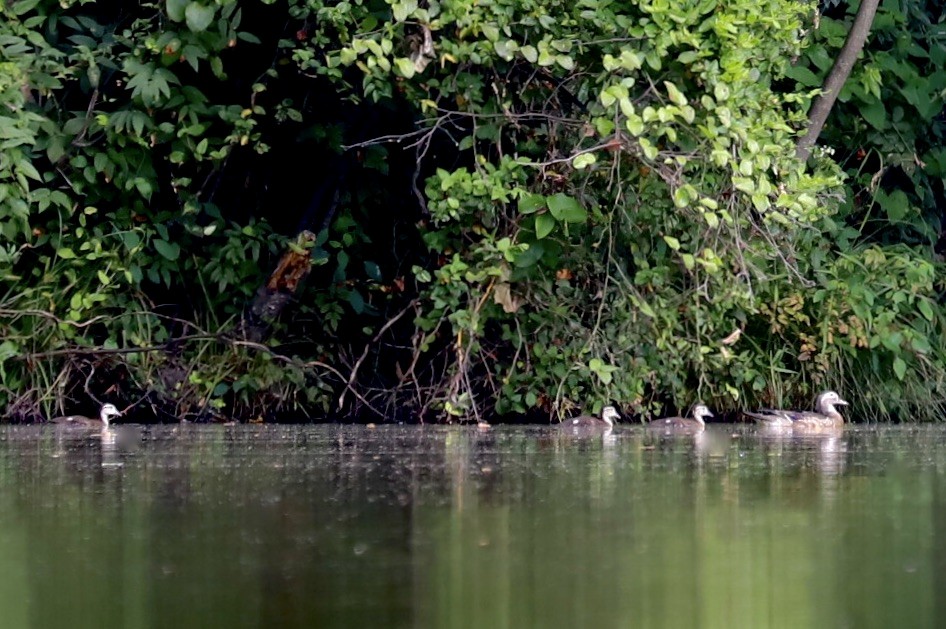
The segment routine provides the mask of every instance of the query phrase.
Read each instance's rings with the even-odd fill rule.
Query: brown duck
[[[702,431],[705,427],[705,423],[704,418],[714,416],[707,406],[703,404],[696,404],[692,411],[692,418],[680,417],[671,417],[659,419],[647,423],[647,429],[663,430],[670,432],[697,432]]]
[[[842,427],[844,422],[843,416],[836,409],[836,405],[848,405],[848,401],[843,400],[835,391],[824,391],[817,398],[815,406],[815,412],[790,410],[771,410],[767,409],[754,412],[744,411],[744,414],[767,426],[776,427],[787,427],[804,430],[837,429]]]
[[[111,418],[120,416],[121,412],[111,403],[106,403],[101,407],[100,414],[100,418],[91,418],[81,415],[76,415],[53,418],[50,422],[60,425],[78,428],[108,428]]]
[[[597,417],[586,415],[580,416],[562,421],[559,427],[564,430],[600,429],[604,430],[611,429],[620,417],[619,414],[614,406],[607,406],[602,409],[601,417]]]

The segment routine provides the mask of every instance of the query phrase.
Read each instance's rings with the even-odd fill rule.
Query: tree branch
[[[854,64],[866,41],[880,0],[862,0],[853,24],[844,45],[823,85],[822,92],[815,100],[809,112],[809,121],[807,134],[800,138],[796,146],[796,156],[803,161],[807,159],[821,132],[838,94],[849,76]]]

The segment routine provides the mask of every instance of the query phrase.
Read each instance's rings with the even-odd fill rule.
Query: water
[[[0,427],[0,620],[3,628],[412,627],[522,628],[527,627],[938,627],[946,624],[946,428],[849,428],[841,436],[798,439],[763,436],[749,428],[717,427],[695,437],[658,438],[624,426],[611,435],[574,439],[544,428],[302,427],[197,427],[124,429],[103,440],[99,433],[69,434],[46,427]]]

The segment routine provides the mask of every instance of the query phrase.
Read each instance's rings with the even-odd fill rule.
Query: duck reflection
[[[811,433],[799,433],[790,429],[786,431],[760,430],[758,434],[760,440],[770,448],[770,452],[776,456],[789,455],[804,469],[816,471],[819,476],[838,476],[844,473],[846,466],[847,441],[843,431]]]

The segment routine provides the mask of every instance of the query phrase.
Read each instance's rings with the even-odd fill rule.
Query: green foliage
[[[474,157],[471,167],[450,171],[439,168],[426,186],[433,227],[425,239],[433,251],[450,252],[427,284],[425,315],[418,320],[427,348],[442,319],[451,322],[449,378],[440,403],[450,414],[480,413],[476,399],[495,400],[499,412],[526,412],[534,406],[558,412],[615,399],[639,411],[669,400],[682,407],[698,397],[728,408],[786,395],[798,399],[843,379],[843,362],[873,361],[877,378],[892,373],[901,382],[918,359],[911,341],[939,346],[941,309],[932,310],[937,288],[930,273],[892,291],[897,276],[891,265],[870,265],[871,273],[854,274],[845,265],[868,264],[879,252],[857,246],[837,218],[840,177],[828,162],[808,172],[791,157],[814,81],[799,91],[783,91],[784,77],[800,74],[789,62],[803,52],[796,37],[809,6],[802,2],[732,3],[721,9],[715,2],[643,3],[625,6],[588,0],[574,3],[501,2],[473,9],[466,3],[392,4],[392,18],[367,34],[355,34],[354,25],[370,18],[353,7],[341,50],[328,55],[323,72],[354,66],[362,72],[361,86],[352,81],[351,98],[383,101],[399,94],[437,122],[465,120],[467,135],[452,138]],[[419,66],[398,42],[410,39],[409,19],[428,26],[437,42],[440,66]],[[848,308],[857,308],[875,340],[868,357],[826,331],[850,327]],[[912,251],[878,251],[905,267],[923,261]],[[903,310],[915,301],[925,304],[931,316],[920,320]],[[906,204],[899,198],[888,201],[894,219]],[[737,329],[746,335],[731,348],[727,341]],[[416,267],[418,279],[427,280],[429,270]]]
[[[489,379],[499,412],[524,412],[535,406],[561,410],[617,399],[643,410],[649,400],[689,402],[694,395],[736,400],[742,391],[730,374],[747,369],[733,353],[720,351],[716,342],[744,324],[757,308],[752,288],[794,243],[788,226],[813,223],[831,211],[816,201],[836,179],[830,174],[807,174],[791,159],[792,130],[804,120],[794,95],[780,95],[770,88],[799,46],[795,37],[805,6],[794,2],[778,3],[762,21],[753,19],[758,6],[748,3],[720,10],[715,3],[699,2],[623,7],[590,1],[544,5],[541,19],[529,3],[509,2],[470,12],[466,3],[444,3],[410,13],[439,34],[443,71],[398,84],[405,97],[427,110],[469,116],[471,131],[458,145],[476,154],[474,170],[438,171],[428,182],[429,209],[436,226],[426,240],[433,249],[457,251],[435,273],[428,292],[430,308],[419,324],[429,331],[444,317],[451,321],[454,353],[452,386],[446,387],[443,404],[455,412],[469,412],[480,388],[464,383],[467,371]],[[400,52],[390,43],[402,28],[397,17],[369,38],[356,38],[338,53],[338,65],[357,64],[364,74],[364,96],[378,99],[391,95],[390,70]],[[504,145],[515,146],[515,156],[491,161]]]
[[[924,1],[880,4],[865,50],[841,92],[821,141],[832,148],[833,154],[851,180],[842,209],[846,222],[856,230],[857,237],[877,242],[900,242],[925,248],[933,246],[940,236],[943,198],[943,142],[946,132],[942,115],[946,90],[946,47],[943,3]],[[802,89],[819,86],[841,48],[857,7],[855,3],[844,3],[822,18],[811,45],[790,73]]]
[[[808,102],[847,30],[827,16],[808,47],[799,38],[813,7],[802,0],[641,2],[502,0],[479,5],[463,1],[256,2],[175,0],[120,10],[82,0],[63,4],[20,2],[0,8],[0,234],[0,354],[16,359],[3,364],[0,403],[29,408],[74,396],[105,370],[123,381],[124,393],[152,393],[177,413],[227,412],[250,418],[267,408],[330,414],[355,397],[354,413],[372,401],[418,414],[466,418],[503,413],[561,414],[616,401],[628,412],[651,412],[701,399],[722,410],[810,395],[821,387],[892,381],[891,399],[872,402],[903,416],[917,404],[918,381],[933,382],[927,400],[943,400],[943,326],[931,215],[942,189],[939,178],[939,27],[925,22],[907,40],[894,34],[905,22],[892,12],[878,30],[889,39],[841,95],[865,152],[884,167],[862,168],[845,155],[840,164],[871,195],[845,194],[841,169],[823,155],[808,167],[792,155]],[[300,222],[315,234],[310,282],[268,345],[241,343],[229,335]],[[288,190],[269,193],[288,166],[299,169]],[[896,70],[906,85],[892,89],[878,69]],[[914,180],[913,188],[895,186],[892,165]]]
[[[880,410],[878,415],[907,417],[917,414],[942,419],[943,397],[942,277],[944,178],[941,157],[946,130],[942,114],[946,89],[943,4],[922,1],[902,3],[881,3],[863,54],[840,94],[821,139],[847,175],[845,194],[837,216],[820,228],[835,234],[841,254],[824,285],[848,302],[848,314],[833,312],[840,321],[852,317],[842,336],[857,330],[857,344],[851,343],[832,360],[840,386],[870,391],[867,406]],[[812,42],[788,75],[797,81],[796,88],[802,90],[819,86],[842,46],[857,7],[855,3],[835,3],[813,33]],[[877,412],[861,407],[868,416]]]
[[[259,263],[278,250],[281,241],[263,221],[251,220],[241,225],[225,218],[202,186],[219,173],[220,164],[243,145],[263,154],[267,149],[254,131],[254,117],[264,112],[235,102],[213,101],[197,86],[210,76],[222,76],[220,55],[239,37],[240,10],[234,2],[211,9],[194,2],[186,4],[186,28],[178,31],[172,21],[155,30],[164,19],[158,8],[140,9],[136,16],[97,14],[83,2],[54,8],[44,3],[19,2],[5,8],[0,42],[5,60],[0,67],[2,157],[0,161],[0,230],[6,238],[2,252],[5,313],[45,313],[2,320],[6,352],[17,356],[60,347],[135,347],[168,338],[166,321],[141,315],[163,291],[206,296],[182,307],[217,316],[240,311],[263,277]],[[53,361],[44,384],[10,366],[4,375],[3,401],[11,405],[32,391],[35,400],[61,400],[75,382],[50,377],[69,361]],[[167,10],[173,19],[180,5],[169,1]],[[142,327],[128,329],[128,317],[135,317]],[[131,358],[125,363],[133,369],[140,366]],[[215,28],[205,33],[215,15]]]

